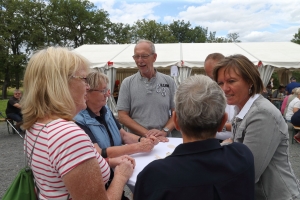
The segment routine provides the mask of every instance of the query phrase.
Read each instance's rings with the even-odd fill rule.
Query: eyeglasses
[[[134,60],[138,60],[140,58],[144,60],[148,58],[150,56],[154,54],[155,53],[150,53],[152,54],[144,55],[134,55],[132,56]]]
[[[76,79],[80,79],[86,83],[87,85],[88,83],[87,82],[87,78],[86,77],[78,76],[71,76],[71,77]]]
[[[106,89],[98,90],[88,90],[91,91],[96,91],[105,95],[106,94],[108,93],[109,89],[107,87]]]

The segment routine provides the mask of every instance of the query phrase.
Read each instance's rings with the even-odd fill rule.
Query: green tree
[[[1,23],[0,24],[1,49],[4,53],[1,54],[7,57],[4,60],[4,81],[3,85],[2,92],[3,97],[7,97],[6,96],[7,87],[11,86],[20,87],[20,81],[22,77],[24,69],[24,64],[26,61],[26,54],[21,50],[26,48],[26,39],[30,32],[26,26],[28,20],[27,11],[27,6],[30,1],[21,1],[7,0],[5,1],[1,1],[0,5],[1,9],[0,16]]]
[[[29,20],[28,20],[27,24],[26,24],[31,31],[27,39],[27,52],[31,52],[38,49],[42,48],[45,46],[54,46],[60,43],[55,42],[60,40],[55,38],[59,38],[58,33],[53,25],[53,23],[55,19],[53,14],[49,8],[48,3],[47,5],[45,0],[40,0],[28,5],[28,16],[30,16]]]
[[[216,35],[216,32],[212,32],[210,31],[207,36],[206,38],[206,42],[209,43],[216,43],[217,41],[217,39],[215,35]]]
[[[169,23],[169,28],[171,32],[171,33],[177,40],[177,42],[182,42],[180,43],[188,42],[190,41],[191,29],[190,30],[191,25],[190,22],[187,22],[187,23],[183,20],[176,20],[178,21],[173,21],[170,25]]]
[[[55,33],[51,37],[54,38],[56,44],[58,44],[61,46],[66,46],[76,48],[84,44],[102,44],[107,43],[106,38],[107,32],[108,34],[108,29],[111,23],[108,17],[108,12],[101,10],[97,10],[93,3],[89,1],[85,0],[81,1],[77,0],[68,1],[62,0],[50,0],[49,2],[48,9],[51,14],[51,21],[50,27],[52,28],[51,33]]]
[[[151,41],[154,43],[166,43],[175,42],[176,40],[171,34],[170,30],[169,32],[169,27],[160,23],[158,23],[154,20],[148,20],[142,19],[144,20],[139,20],[133,24],[132,29],[132,43],[136,42],[140,39],[146,39]]]
[[[112,23],[109,29],[109,33],[107,37],[107,42],[111,44],[126,44],[131,43],[132,33],[131,34],[131,29],[130,25],[121,23]]]
[[[237,43],[242,41],[238,40],[239,36],[239,34],[237,33],[230,33],[228,34],[227,35],[227,42],[232,43]]]
[[[205,43],[206,41],[207,29],[205,29],[199,26],[195,26],[197,27],[192,28],[189,30],[187,36],[188,34],[188,40],[186,40],[187,42],[192,43]]]
[[[290,41],[298,44],[300,44],[300,27],[298,30],[298,33],[295,33],[294,36],[294,38]]]
[[[9,44],[7,44],[1,37],[0,39],[0,78],[2,86],[2,99],[6,99],[7,97],[6,88],[7,88],[10,81],[9,76],[9,61],[8,56],[9,58]]]

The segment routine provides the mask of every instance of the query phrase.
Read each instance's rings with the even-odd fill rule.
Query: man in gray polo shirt
[[[157,57],[154,44],[150,41],[146,40],[139,40],[134,49],[134,53],[133,58],[139,70],[137,73],[124,79],[121,85],[117,104],[118,116],[120,122],[132,132],[141,136],[145,136],[153,135],[158,137],[163,136],[170,136],[170,132],[174,129],[174,124],[171,115],[174,108],[174,98],[176,87],[175,81],[169,76],[161,73],[156,70],[153,65]]]

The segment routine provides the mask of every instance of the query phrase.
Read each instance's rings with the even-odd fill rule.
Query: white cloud
[[[295,24],[299,24],[300,28],[300,3],[296,0],[275,1],[273,0],[262,1],[258,0],[247,1],[247,3],[243,3],[239,0],[229,0],[225,2],[221,0],[214,0],[209,3],[198,6],[190,6],[186,8],[186,10],[181,12],[175,17],[168,16],[164,17],[164,21],[168,23],[174,19],[183,19],[190,22],[195,25],[206,27],[211,31],[221,32],[227,31],[227,33],[234,32],[239,33],[240,37],[239,39],[244,42],[259,41],[290,41],[293,34],[282,30],[287,29],[291,31],[295,30]]]
[[[176,5],[175,9],[180,10],[179,14],[174,11],[174,15],[171,14],[165,15],[164,9],[157,9],[165,6],[164,1],[159,2],[155,0],[151,1],[131,0],[122,1],[118,0],[91,0],[97,5],[105,10],[109,13],[109,17],[112,22],[119,22],[131,24],[131,25],[139,19],[151,19],[169,24],[176,20],[183,20],[188,21],[194,26],[198,26],[207,27],[209,31],[216,31],[218,37],[225,36],[229,33],[235,32],[239,33],[240,39],[242,42],[265,41],[290,41],[300,26],[300,4],[299,0],[242,0],[184,0],[173,0],[172,4]],[[173,9],[167,6],[166,9]]]
[[[114,2],[116,1],[98,0],[94,0],[94,4],[96,5],[99,3],[101,4],[100,8],[102,8],[109,13],[109,17],[112,22],[116,23],[118,22],[127,23],[131,25],[138,20],[145,19],[157,20],[161,17],[160,16],[154,15],[154,8],[160,5],[160,3],[159,2],[137,3],[128,3],[125,1],[120,1]]]

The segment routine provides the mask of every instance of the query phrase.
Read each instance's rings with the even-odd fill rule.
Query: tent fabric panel
[[[93,68],[106,66],[108,61],[113,58],[125,49],[128,45],[129,44],[123,44],[121,45],[83,45],[73,50],[86,58],[90,61],[92,69]]]
[[[193,66],[194,67],[203,67],[203,65],[199,63],[203,63],[204,63],[205,60],[207,56],[208,55],[212,53],[220,53],[224,55],[225,56],[227,56],[235,54],[241,54],[245,56],[254,63],[257,64],[259,60],[233,43],[183,43],[182,45],[183,59],[184,63],[192,63],[196,66]],[[190,66],[186,64],[184,65],[187,66],[191,67],[191,66]],[[198,62],[199,64],[198,66],[196,65]]]
[[[260,74],[260,76],[262,80],[264,86],[266,87],[274,71],[274,67],[269,65],[264,66],[258,67],[258,70]]]
[[[300,68],[300,45],[290,42],[267,42],[265,43],[238,43],[237,45],[246,50],[263,62],[264,65],[271,65],[277,68]]]

